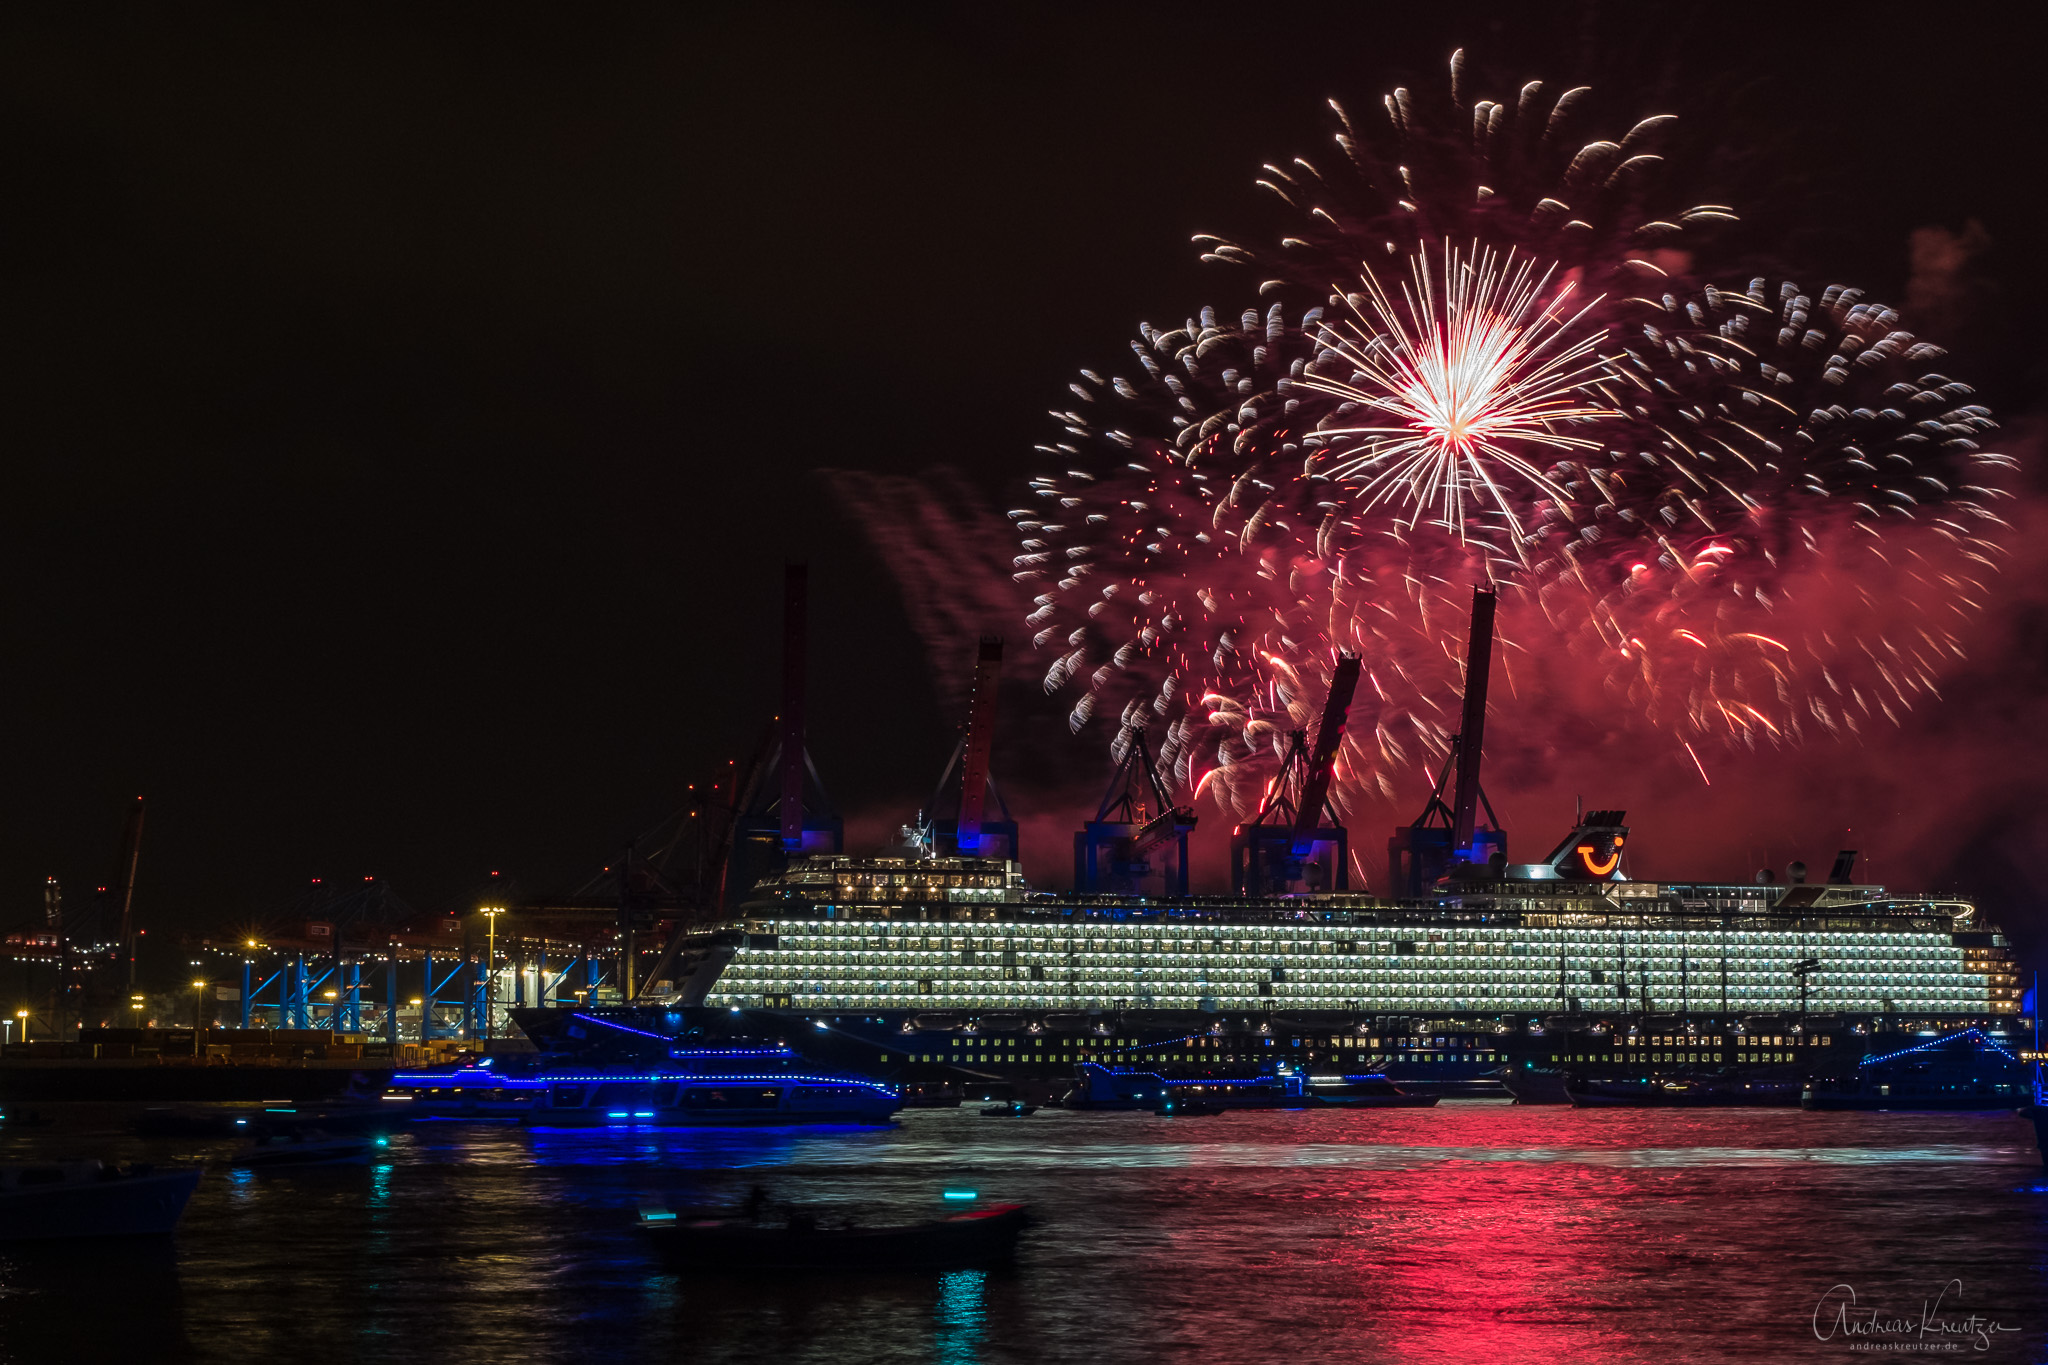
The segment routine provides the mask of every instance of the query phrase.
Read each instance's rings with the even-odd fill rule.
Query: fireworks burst
[[[1570,152],[1559,136],[1576,91],[1546,105],[1532,84],[1513,105],[1484,101],[1441,122],[1404,90],[1388,99],[1392,149],[1377,151],[1340,112],[1344,175],[1327,177],[1302,160],[1262,181],[1308,215],[1260,289],[1288,296],[1310,281],[1321,301],[1140,330],[1129,377],[1083,371],[1061,440],[1039,448],[1067,467],[1032,484],[1044,506],[1011,513],[1025,537],[1014,577],[1042,587],[1030,617],[1038,647],[1057,650],[1045,686],[1077,689],[1075,728],[1101,713],[1160,728],[1162,762],[1240,810],[1257,800],[1286,731],[1309,724],[1338,648],[1360,653],[1366,673],[1338,773],[1338,806],[1426,783],[1455,719],[1462,614],[1474,583],[1500,588],[1503,665],[1520,695],[1538,694],[1556,721],[1641,718],[1704,777],[1701,748],[1854,733],[1935,691],[2001,553],[1998,476],[2012,461],[1977,448],[1993,421],[1963,385],[1928,368],[1941,351],[1902,329],[1897,314],[1840,287],[1812,296],[1790,283],[1731,290],[1672,279],[1650,257],[1684,227],[1730,217],[1719,205],[1647,217],[1658,119]],[[1261,252],[1204,236],[1209,259],[1269,266]],[[1406,276],[1390,291],[1367,264],[1400,256]]]
[[[1602,663],[1607,683],[1653,723],[1684,736],[1748,743],[1799,739],[1809,724],[1832,734],[1859,732],[1871,719],[1896,724],[1960,654],[1959,630],[1981,608],[2009,526],[1992,505],[2011,496],[1998,480],[2015,462],[1978,446],[1996,424],[1968,386],[1927,368],[1944,352],[1899,327],[1899,314],[1838,286],[1815,298],[1793,284],[1753,280],[1744,292],[1713,288],[1643,300],[1613,370],[1627,389],[1601,458],[1560,469],[1561,483],[1594,513],[1571,534],[1555,522],[1551,557],[1535,566],[1552,627]]]
[[[1566,495],[1526,453],[1599,450],[1601,442],[1560,429],[1616,414],[1586,400],[1587,387],[1605,375],[1601,330],[1579,327],[1598,299],[1571,310],[1573,285],[1551,291],[1551,268],[1538,275],[1533,260],[1481,249],[1464,256],[1445,247],[1439,285],[1424,254],[1413,257],[1397,300],[1368,269],[1348,301],[1360,317],[1322,330],[1321,340],[1356,369],[1348,381],[1312,374],[1304,386],[1341,400],[1334,419],[1343,423],[1354,405],[1379,420],[1372,424],[1323,426],[1321,436],[1335,454],[1327,473],[1357,487],[1360,512],[1401,497],[1413,506],[1410,529],[1430,505],[1441,504],[1441,526],[1463,539],[1469,501],[1482,494],[1521,541],[1524,529],[1499,474],[1513,475],[1539,495],[1563,499]]]

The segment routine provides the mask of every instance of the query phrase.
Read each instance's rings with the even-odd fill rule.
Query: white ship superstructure
[[[1980,924],[1966,899],[1890,895],[1876,884],[1768,885],[1572,880],[1531,875],[1467,880],[1438,897],[1399,902],[1349,893],[1275,899],[1188,897],[1164,901],[1030,892],[1012,864],[980,859],[804,859],[767,884],[715,946],[700,952],[683,994],[691,1003],[748,1008],[1007,1011],[1110,1010],[1341,1012],[1358,1015],[1506,1014],[1605,1010],[1835,1013],[1981,1017],[2018,1012],[2020,989],[2005,936]]]

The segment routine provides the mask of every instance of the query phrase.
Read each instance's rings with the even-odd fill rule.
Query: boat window
[[[579,1107],[583,1104],[586,1091],[583,1085],[557,1085],[552,1088],[551,1101],[554,1106],[560,1108],[572,1108]]]

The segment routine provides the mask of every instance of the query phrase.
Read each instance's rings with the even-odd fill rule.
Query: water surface
[[[48,1105],[57,1127],[0,1135],[0,1160],[74,1154],[209,1166],[172,1246],[0,1250],[0,1365],[53,1361],[461,1361],[1086,1362],[1833,1361],[1873,1353],[2034,1362],[2048,1356],[2048,1188],[2028,1125],[2009,1114],[1810,1114],[1794,1111],[1587,1111],[1448,1101],[1434,1109],[1175,1118],[1045,1111],[1024,1119],[983,1118],[975,1109],[909,1112],[895,1128],[531,1133],[514,1126],[426,1125],[400,1135],[368,1166],[261,1175],[225,1169],[233,1142],[143,1141],[122,1133],[132,1106]],[[735,1201],[757,1182],[781,1198],[874,1222],[931,1215],[947,1188],[1029,1203],[1040,1216],[1014,1270],[941,1274],[770,1278],[675,1275],[651,1254],[633,1214],[644,1198]],[[1859,1307],[1913,1320],[1953,1280],[1936,1315],[1956,1326],[1973,1311],[2020,1330],[1931,1336],[1904,1329],[1846,1340],[1837,1313],[1848,1285]]]

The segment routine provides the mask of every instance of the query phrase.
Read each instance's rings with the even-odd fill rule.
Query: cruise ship
[[[1293,732],[1262,809],[1231,832],[1232,895],[1189,895],[1185,868],[1194,812],[1172,803],[1135,728],[1099,812],[1075,837],[1075,892],[1034,889],[1016,862],[1016,832],[987,773],[1000,642],[983,640],[970,719],[955,761],[962,774],[956,819],[921,816],[902,856],[849,857],[805,808],[800,733],[785,737],[781,804],[760,813],[761,869],[732,909],[678,933],[620,1022],[673,1037],[781,1036],[806,1056],[898,1085],[996,1088],[1073,1077],[1083,1064],[1186,1077],[1360,1072],[1445,1086],[1556,1079],[1726,1090],[1799,1096],[1801,1084],[1853,1085],[1861,1061],[1971,1027],[2002,1048],[2021,1022],[2022,991],[2009,943],[1966,897],[1902,894],[1856,877],[1856,853],[1838,852],[1825,879],[1808,880],[1803,863],[1749,882],[1640,880],[1628,872],[1630,829],[1621,810],[1582,811],[1543,859],[1513,864],[1480,782],[1494,600],[1484,589],[1474,593],[1463,714],[1427,808],[1388,842],[1387,896],[1352,890],[1347,875],[1358,862],[1328,792],[1361,662],[1340,654],[1318,728]]]
[[[627,1009],[639,1026],[677,1035],[782,1035],[809,1057],[896,1084],[946,1083],[994,1094],[1005,1084],[1072,1079],[1081,1063],[1142,1068],[1187,1076],[1370,1069],[1403,1082],[1494,1087],[1516,1070],[1635,1080],[1709,1067],[1798,1102],[1801,1085],[1850,1079],[1863,1058],[1957,1030],[2017,1031],[2023,994],[2007,938],[1965,898],[1905,895],[1853,878],[1853,857],[1844,854],[1825,883],[1758,884],[1629,880],[1618,855],[1629,835],[1619,811],[1590,812],[1541,864],[1471,869],[1421,898],[1386,898],[1338,891],[1277,897],[1084,895],[1034,890],[1007,859],[806,857],[763,881],[729,921],[700,928],[679,944],[669,993]]]
[[[1305,1013],[1346,1017],[1613,1013],[1750,1014],[1798,1012],[1981,1021],[2019,1012],[2020,988],[2006,938],[1962,898],[1901,895],[1850,880],[1784,885],[1603,880],[1567,875],[1583,844],[1626,839],[1626,826],[1581,824],[1536,875],[1468,879],[1431,898],[1403,902],[1340,892],[1270,899],[1195,896],[1157,900],[1034,892],[1011,862],[810,857],[761,884],[739,919],[688,944],[678,1001],[724,1008],[859,1012]]]

